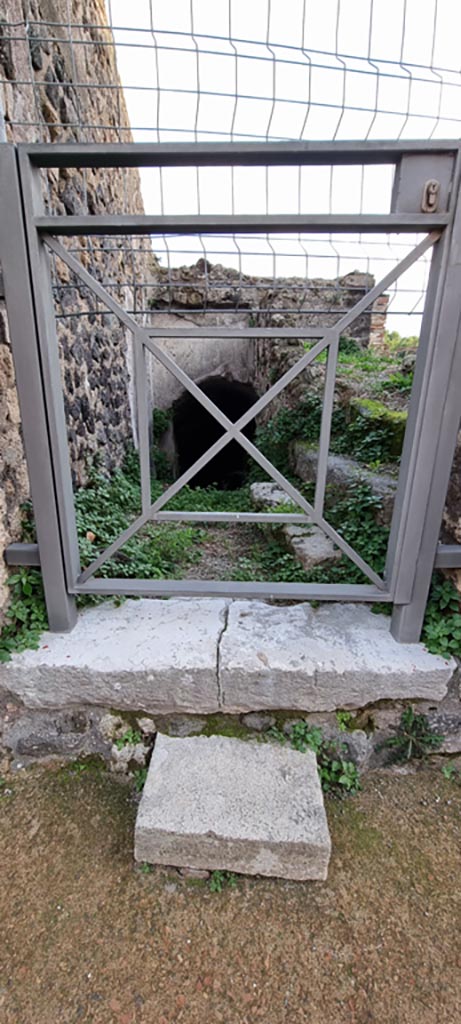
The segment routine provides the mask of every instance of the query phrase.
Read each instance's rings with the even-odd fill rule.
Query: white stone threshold
[[[339,604],[276,606],[258,601],[181,598],[128,600],[117,608],[110,601],[82,611],[72,633],[43,633],[39,649],[14,655],[11,662],[0,665],[0,693],[22,702],[28,708],[54,709],[86,705],[147,712],[152,714],[238,712],[267,709],[282,709],[309,712],[362,707],[380,700],[443,700],[456,663],[431,654],[420,644],[398,644],[390,634],[388,617],[374,614],[365,605]]]

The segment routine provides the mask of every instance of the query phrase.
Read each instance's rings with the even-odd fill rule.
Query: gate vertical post
[[[50,444],[50,448],[59,520],[59,525],[65,572],[69,592],[73,592],[76,580],[80,573],[80,561],[70,463],[58,341],[55,316],[49,254],[36,229],[35,218],[44,214],[41,171],[30,159],[26,146],[18,145],[17,150],[18,169],[24,214],[24,222],[29,258],[31,286],[35,309],[37,336]]]
[[[50,629],[54,631],[72,630],[77,618],[75,598],[69,592],[66,577],[46,406],[37,334],[36,313],[32,288],[16,150],[12,144],[0,143],[0,261],[3,273],[8,320],[21,416],[22,430],[33,503],[43,582]]]
[[[401,642],[417,642],[420,638],[434,563],[461,413],[461,153],[459,149],[454,176],[451,204],[452,222],[435,248],[415,371],[415,380],[402,459],[402,488],[396,499],[396,526],[392,529],[389,548],[388,572],[391,576],[390,585],[394,592],[394,608],[391,626],[392,635]]]

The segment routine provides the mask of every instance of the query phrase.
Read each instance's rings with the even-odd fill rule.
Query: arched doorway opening
[[[215,418],[187,391],[173,405],[173,431],[178,471],[178,476],[184,472],[223,435],[224,430]],[[191,487],[205,487],[214,485],[223,490],[233,490],[243,486],[247,477],[250,458],[238,442],[232,441],[197,473],[190,482]],[[204,392],[225,414],[232,422],[236,422],[255,402],[258,396],[253,386],[245,383],[216,376],[212,376],[200,382],[200,387]],[[253,419],[244,429],[243,433],[251,440],[255,432],[255,423]]]

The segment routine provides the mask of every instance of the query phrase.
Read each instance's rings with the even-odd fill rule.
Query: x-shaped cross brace
[[[137,345],[146,347],[183,385],[224,428],[223,435],[151,505],[149,497],[143,501],[143,512],[129,527],[90,564],[79,577],[78,583],[83,584],[141,528],[148,522],[156,519],[160,511],[195,475],[231,441],[237,441],[304,512],[307,522],[316,524],[378,588],[383,589],[386,585],[381,578],[323,517],[323,510],[337,358],[340,334],[356,319],[400,276],[430,248],[439,237],[439,231],[427,236],[350,310],[331,328],[311,332],[311,336],[321,338],[263,396],[234,423],[228,418],[159,345],[154,339],[162,333],[139,327],[135,320],[56,239],[45,235],[44,240],[48,246],[132,332]],[[242,432],[245,426],[256,416],[300,373],[327,347],[329,347],[320,437],[316,494],[314,506],[286,479]]]

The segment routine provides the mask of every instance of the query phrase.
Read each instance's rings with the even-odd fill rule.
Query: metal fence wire
[[[461,120],[461,77],[450,0],[327,0],[320,6],[307,0],[258,0],[250,5],[242,0],[178,0],[173,4],[144,0],[128,5],[121,0],[107,0],[104,10],[99,1],[64,0],[37,5],[36,0],[6,0],[5,16],[0,22],[0,84],[3,88],[7,138],[13,141],[162,141],[423,138],[459,137]],[[156,288],[164,288],[160,303],[173,311],[178,288],[193,290],[195,282],[172,274],[172,269],[196,263],[222,264],[237,271],[236,311],[253,285],[245,279],[255,275],[267,281],[265,299],[283,311],[276,299],[282,277],[286,313],[302,313],[301,292],[316,278],[319,301],[310,314],[326,314],[321,291],[334,281],[341,307],[342,280],[355,271],[378,278],[417,241],[413,236],[310,236],[292,233],[286,236],[158,236],[154,247],[163,271]],[[393,176],[390,166],[335,167],[145,168],[140,171],[145,212],[163,214],[275,213],[374,213],[388,209]],[[427,261],[391,288],[387,306],[389,329],[412,335],[419,333],[428,267]],[[147,311],[148,245],[110,238],[105,248],[123,247],[131,310],[140,317]],[[134,198],[127,170],[121,171],[116,201],[120,213],[132,213]],[[204,311],[215,308],[220,286],[205,272],[202,288]],[[96,272],[104,261],[104,240],[88,239],[88,253]],[[91,212],[92,195],[84,169],[80,208]],[[62,319],[84,314],[67,303],[56,311]],[[52,203],[47,173],[43,182]],[[125,286],[118,273],[116,288]]]
[[[134,139],[140,141],[257,139],[261,140],[411,138],[459,137],[461,120],[459,46],[453,27],[453,5],[450,0],[324,0],[321,6],[310,0],[256,0],[251,5],[243,0],[175,0],[174,4],[143,0],[128,5],[122,0],[106,0],[107,31],[101,26],[101,3],[66,0],[40,4],[40,12],[34,0],[6,0],[6,13],[2,19],[2,49],[27,43],[30,59],[16,85],[28,87],[36,93],[35,113],[11,119],[11,126],[34,128],[36,137],[46,141],[48,128],[40,101],[39,68],[42,50],[58,43],[66,59],[60,81],[71,85],[75,99],[74,117],[55,121],[55,129],[75,129],[80,141],[102,141],[102,132],[120,133],[120,141],[127,141],[123,106],[127,102]],[[104,105],[99,103],[99,118],[87,96],[102,90],[118,94],[119,119],[104,120]],[[101,82],[96,72],[102,51],[116,51],[121,80]],[[6,86],[13,80],[7,69],[1,83]]]

